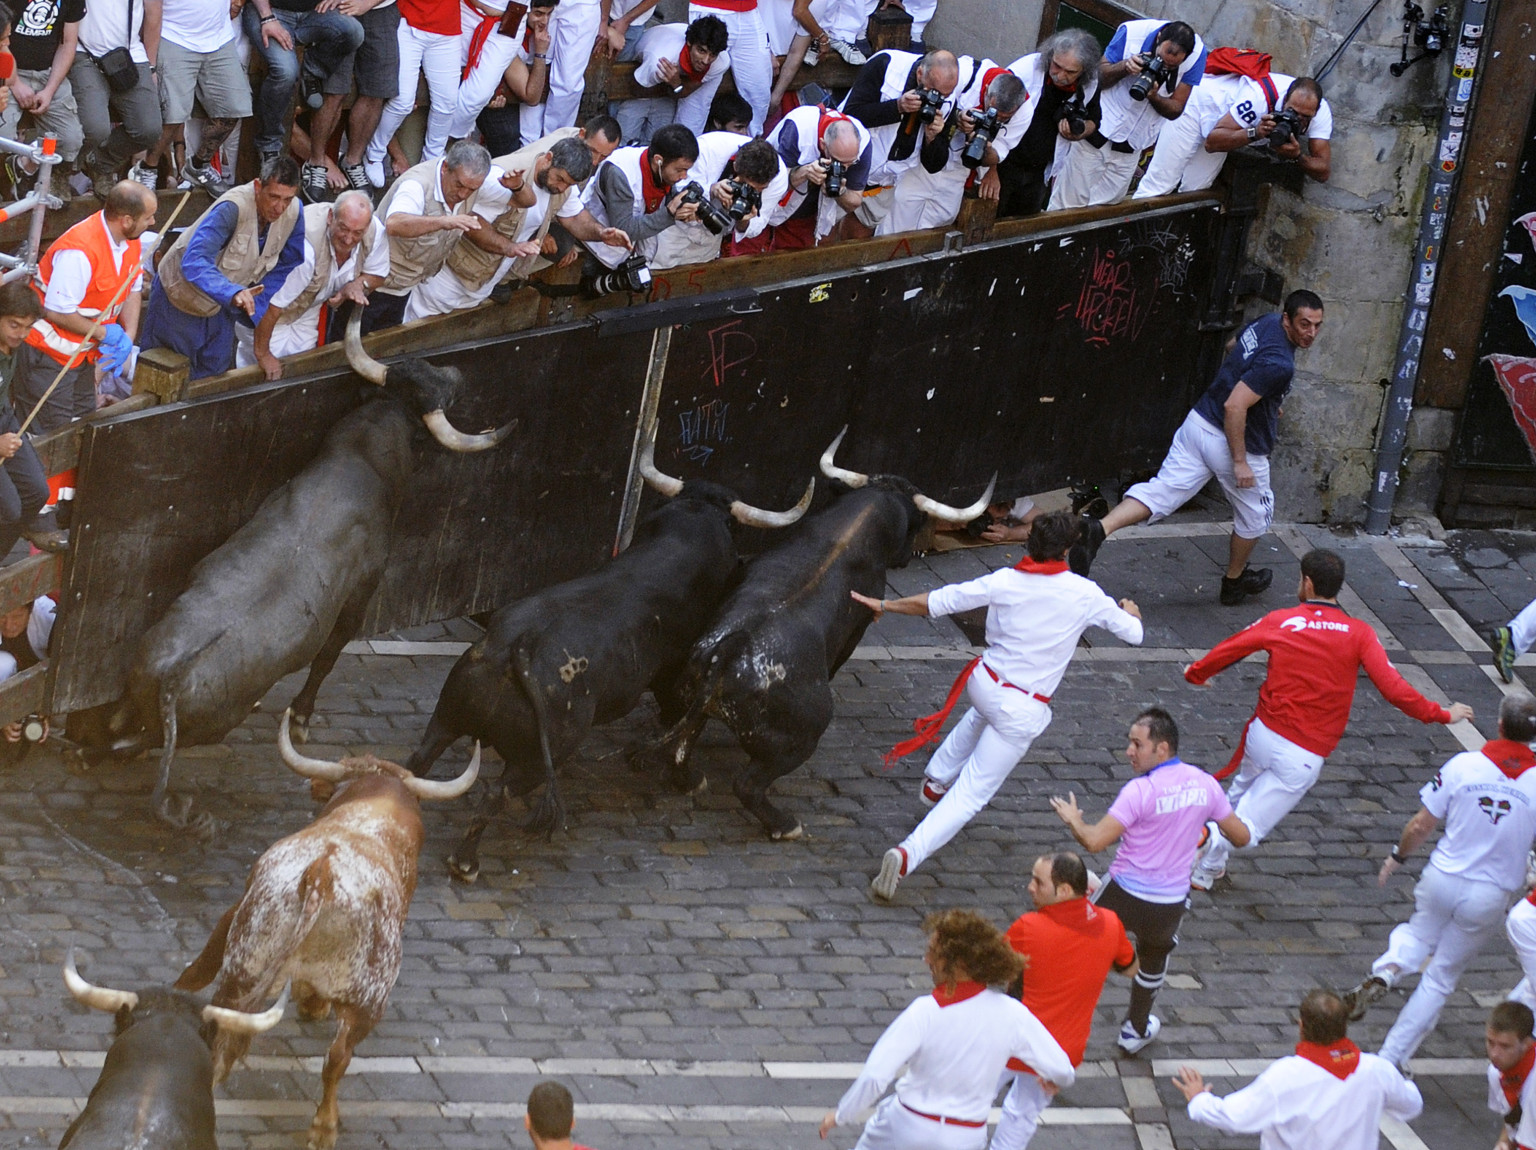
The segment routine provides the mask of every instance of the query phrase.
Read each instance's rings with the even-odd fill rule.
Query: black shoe
[[[333,197],[328,180],[327,171],[323,164],[304,163],[301,168],[301,194],[306,203],[312,204],[332,202]]]
[[[1223,576],[1221,580],[1220,599],[1221,604],[1227,606],[1240,605],[1245,597],[1259,594],[1269,588],[1274,574],[1271,569],[1263,568],[1256,569],[1245,567],[1241,575],[1234,579]]]
[[[298,84],[299,100],[312,110],[317,110],[321,108],[324,98],[322,90],[323,78],[314,74],[307,69],[301,69]]]
[[[1350,1021],[1359,1021],[1363,1018],[1371,1005],[1385,995],[1390,988],[1385,980],[1375,975],[1371,975],[1354,987],[1344,992],[1340,996],[1347,1010]]]
[[[1102,522],[1091,515],[1083,515],[1080,540],[1069,549],[1068,556],[1069,569],[1080,576],[1087,577],[1106,535]]]

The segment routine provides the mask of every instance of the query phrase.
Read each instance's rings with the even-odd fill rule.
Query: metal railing
[[[31,212],[31,224],[26,245],[18,256],[0,253],[0,268],[7,269],[0,276],[0,284],[31,277],[35,273],[41,249],[45,215],[48,208],[61,208],[63,203],[51,194],[52,170],[62,159],[58,154],[56,137],[51,134],[29,144],[0,137],[0,152],[10,153],[30,160],[38,165],[36,180],[31,191],[22,199],[0,208],[0,224]]]

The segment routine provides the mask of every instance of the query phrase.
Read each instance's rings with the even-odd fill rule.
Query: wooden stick
[[[95,318],[76,351],[72,353],[21,425],[17,434],[24,434],[39,413],[40,409],[51,396],[67,373],[74,369],[89,350],[88,345],[101,326],[101,316],[111,312],[125,296],[129,287],[139,275],[142,269],[135,267],[115,292],[107,307]],[[183,196],[162,230],[162,235],[168,234],[174,222],[188,201],[190,194],[188,190]]]

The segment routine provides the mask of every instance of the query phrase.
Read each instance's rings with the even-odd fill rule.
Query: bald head
[[[373,220],[373,205],[365,194],[356,190],[349,190],[340,194],[333,203],[328,227],[332,248],[338,261],[345,261],[367,233]]]
[[[153,225],[157,208],[157,198],[153,192],[137,181],[124,180],[115,185],[109,193],[105,201],[102,214],[110,229],[124,241],[136,238]]]
[[[830,122],[822,138],[822,147],[827,158],[835,160],[849,166],[858,160],[861,149],[857,129],[848,120],[840,119]]]
[[[953,92],[958,83],[958,60],[952,52],[940,49],[931,51],[924,56],[920,68],[920,80],[925,86],[939,91],[947,96]]]

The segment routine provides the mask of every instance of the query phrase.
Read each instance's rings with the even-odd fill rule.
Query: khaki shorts
[[[235,40],[212,52],[196,52],[162,39],[158,57],[159,87],[164,124],[182,124],[191,118],[194,94],[209,117],[216,119],[242,119],[252,115],[251,87],[249,77],[239,58]]]

